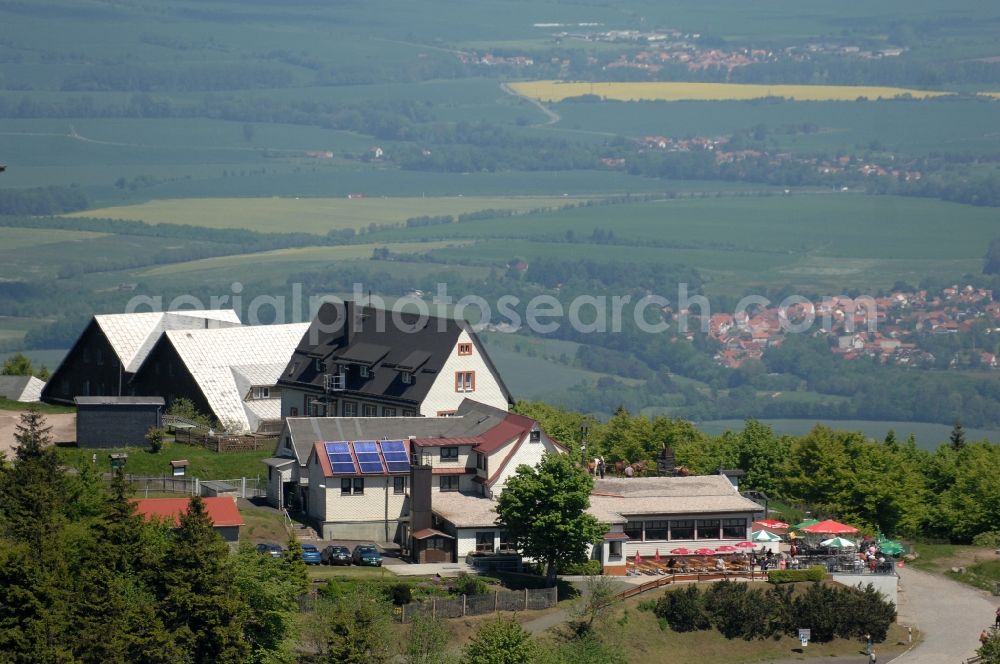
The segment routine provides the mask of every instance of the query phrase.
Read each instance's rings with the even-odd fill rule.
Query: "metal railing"
[[[497,591],[480,595],[465,595],[455,598],[434,598],[430,600],[406,604],[398,608],[398,616],[401,622],[405,623],[411,620],[417,615],[423,615],[435,618],[459,618],[467,616],[482,615],[503,611],[541,610],[555,606],[558,600],[558,589],[554,588],[529,589],[514,591]]]

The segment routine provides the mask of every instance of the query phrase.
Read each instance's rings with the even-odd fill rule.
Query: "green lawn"
[[[36,407],[43,413],[74,413],[77,408],[70,406],[64,406],[52,405],[41,403],[29,404],[11,400],[4,398],[0,398],[0,410],[13,411],[22,411],[26,408],[32,405]]]
[[[128,454],[126,469],[129,474],[158,476],[170,474],[170,461],[186,459],[190,462],[187,473],[189,477],[196,477],[202,480],[266,477],[268,468],[260,461],[273,453],[273,448],[252,452],[218,453],[199,447],[169,442],[165,442],[162,450],[155,455],[145,448],[81,449],[74,446],[58,446],[58,454],[63,462],[73,466],[91,463],[92,455],[97,453],[99,466],[104,470],[108,461],[107,454],[124,452]]]

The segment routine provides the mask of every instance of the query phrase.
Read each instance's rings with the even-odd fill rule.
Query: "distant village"
[[[954,285],[944,289],[940,295],[930,295],[926,289],[913,292],[896,291],[870,300],[874,305],[870,312],[861,305],[861,298],[831,298],[818,305],[796,304],[783,310],[776,306],[734,314],[711,314],[708,321],[707,334],[722,346],[714,358],[722,365],[735,369],[748,360],[760,359],[767,348],[781,345],[790,326],[812,315],[816,322],[809,333],[831,339],[831,352],[847,359],[866,357],[901,366],[925,366],[935,363],[934,355],[920,348],[915,339],[920,335],[945,335],[971,331],[975,323],[997,324],[990,331],[1000,332],[1000,303],[994,301],[992,291],[967,285],[963,287]],[[997,359],[995,353],[975,350],[980,368],[997,369]],[[688,330],[698,329],[702,319],[685,310],[678,313],[689,315]]]

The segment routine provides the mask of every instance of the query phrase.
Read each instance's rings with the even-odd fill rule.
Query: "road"
[[[76,437],[75,424],[75,414],[71,413],[44,414],[47,425],[52,427],[51,435],[54,442],[66,442],[75,441]],[[20,420],[20,411],[0,411],[0,453],[6,453],[8,457],[12,456],[12,450],[16,443],[14,436],[18,424]]]
[[[980,632],[992,623],[998,600],[990,598],[988,594],[940,576],[905,567],[899,570],[901,579],[900,591],[899,622],[905,625],[914,624],[923,634],[923,641],[917,647],[893,660],[894,664],[937,664],[958,663],[975,655]]]

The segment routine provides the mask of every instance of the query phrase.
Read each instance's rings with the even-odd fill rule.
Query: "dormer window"
[[[408,385],[413,383],[414,378],[413,373],[405,371],[401,373],[401,382]]]
[[[366,379],[370,377],[371,373],[369,367],[365,365],[361,365],[359,368],[359,376]]]
[[[266,386],[259,386],[253,388],[252,393],[252,398],[256,400],[257,399],[270,399],[270,388]]]
[[[323,360],[319,358],[318,357],[315,361],[315,370],[318,372],[323,372],[325,368]]]

